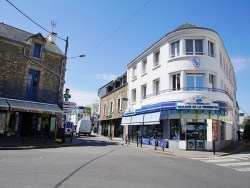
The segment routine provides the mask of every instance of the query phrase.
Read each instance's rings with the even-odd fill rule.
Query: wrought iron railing
[[[200,87],[185,87],[183,88],[178,88],[170,89],[162,90],[157,93],[150,94],[145,96],[144,99],[146,99],[156,96],[161,95],[167,93],[169,93],[177,91],[203,91],[214,92],[218,92],[226,94],[232,101],[233,99],[232,97],[226,90],[214,88]]]

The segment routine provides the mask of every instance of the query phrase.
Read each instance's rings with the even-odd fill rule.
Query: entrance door
[[[186,132],[187,148],[189,150],[204,150],[205,146],[204,148],[206,137],[206,127],[205,123],[201,122],[187,122],[186,128]]]

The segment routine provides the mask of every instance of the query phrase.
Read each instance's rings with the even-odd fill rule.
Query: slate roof
[[[26,45],[30,44],[26,41],[31,37],[36,35],[38,34],[33,34],[22,30],[5,24],[4,23],[0,23],[0,38],[2,38],[10,40],[14,42],[15,42]],[[55,54],[62,55],[60,56],[65,56],[63,52],[60,50],[56,44],[50,42],[46,39],[44,40],[48,41],[45,44],[45,48],[46,50]]]

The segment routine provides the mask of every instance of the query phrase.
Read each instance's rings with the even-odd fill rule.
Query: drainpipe
[[[60,94],[61,80],[62,79],[61,74],[62,76],[63,62],[63,57],[61,60],[61,68],[60,75],[53,71],[48,68],[40,63],[31,58],[25,54],[25,50],[27,46],[26,44],[23,49],[23,54],[26,58],[42,67],[51,73],[59,77],[59,84],[58,93]],[[59,99],[60,97],[60,96],[59,94]]]

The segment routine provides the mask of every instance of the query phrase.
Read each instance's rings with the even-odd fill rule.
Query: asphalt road
[[[191,159],[148,152],[107,141],[101,137],[82,137],[84,140],[83,144],[77,146],[46,149],[18,150],[0,150],[0,187],[16,187],[23,188],[34,187],[38,188],[43,187],[54,188],[61,187],[112,188],[164,188],[237,188],[250,188],[250,173],[237,171],[229,167],[220,166]]]

